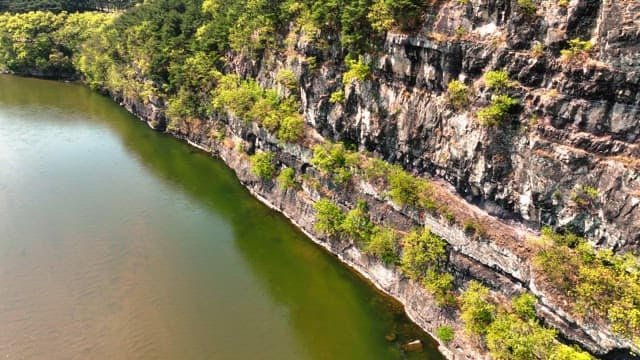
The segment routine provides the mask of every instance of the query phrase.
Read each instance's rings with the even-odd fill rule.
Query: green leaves
[[[479,110],[476,114],[480,120],[480,123],[485,126],[500,126],[513,109],[518,105],[518,100],[506,95],[493,95],[490,105]]]
[[[341,226],[345,218],[345,215],[340,208],[328,199],[319,199],[314,205],[314,209],[316,212],[316,221],[314,226],[316,231],[323,234],[331,236],[336,235],[341,231]]]
[[[447,243],[428,229],[423,229],[419,231],[414,231],[410,233],[402,239],[403,247],[402,264],[402,268],[407,275],[414,279],[420,279],[425,277],[429,270],[435,270],[440,268],[446,260],[447,253],[446,248]]]
[[[251,169],[252,173],[263,180],[270,180],[276,175],[275,153],[268,151],[255,154],[251,158]]]
[[[489,325],[493,322],[496,311],[496,306],[489,301],[489,290],[477,281],[471,281],[468,286],[467,290],[461,295],[461,308],[462,312],[461,317],[464,323],[466,331],[471,334],[486,334]]]

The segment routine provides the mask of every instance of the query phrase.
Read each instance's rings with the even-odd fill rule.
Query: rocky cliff
[[[563,300],[546,291],[531,270],[532,249],[527,240],[543,225],[573,229],[595,245],[621,252],[640,248],[640,32],[640,3],[636,0],[593,0],[543,1],[525,12],[526,1],[470,0],[436,2],[425,15],[420,29],[410,34],[389,32],[380,48],[363,56],[373,70],[364,80],[343,84],[340,48],[332,34],[321,34],[329,45],[321,47],[310,44],[302,31],[280,35],[292,39],[286,52],[266,52],[256,60],[228,52],[228,71],[256,78],[263,87],[289,92],[275,80],[280,69],[294,70],[306,125],[304,143],[284,145],[260,126],[226,115],[172,124],[169,131],[197,146],[221,156],[256,195],[292,219],[313,238],[404,303],[410,316],[431,333],[440,325],[458,317],[455,310],[438,308],[426,290],[393,268],[363,254],[348,241],[328,238],[315,232],[313,202],[326,195],[346,208],[352,208],[359,197],[368,201],[373,219],[406,230],[417,224],[426,225],[450,244],[449,270],[456,274],[456,286],[477,278],[493,287],[496,297],[508,297],[525,288],[539,296],[538,314],[546,323],[560,329],[562,336],[598,355],[624,358],[635,345],[607,329],[570,314]],[[250,173],[247,153],[269,149],[277,154],[278,165],[295,168],[298,173],[314,177],[318,174],[310,164],[311,146],[326,139],[346,142],[403,167],[415,175],[430,177],[438,198],[453,210],[484,223],[487,232],[482,237],[474,236],[440,216],[396,206],[388,200],[378,186],[358,178],[345,190],[325,182],[325,193],[305,184],[301,189],[282,191],[271,181],[263,182]],[[505,69],[511,81],[506,92],[520,104],[498,125],[481,124],[476,112],[491,103],[493,94],[482,75],[493,69]],[[148,98],[141,101],[115,93],[114,97],[132,112],[159,129],[167,128],[162,99]],[[448,345],[447,354],[453,358],[480,358],[485,350],[462,336]],[[447,97],[447,85],[454,79],[469,84],[468,106],[453,109]],[[571,47],[571,39],[589,40],[594,48],[577,50],[563,57],[560,51]],[[344,91],[344,101],[329,102],[332,92]],[[211,134],[223,132],[225,140]],[[313,67],[307,59],[316,59]]]

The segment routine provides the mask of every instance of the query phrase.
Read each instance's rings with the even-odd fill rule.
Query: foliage
[[[447,343],[451,342],[454,338],[454,332],[452,327],[448,325],[444,325],[439,327],[436,329],[436,336],[442,341],[446,343]]]
[[[365,158],[364,164],[361,164],[363,171],[364,178],[369,181],[374,181],[383,179],[387,180],[386,179],[390,171],[394,167],[387,162],[381,159],[372,157]]]
[[[632,254],[616,255],[610,250],[595,250],[583,239],[571,233],[555,234],[546,228],[543,232],[543,246],[534,259],[534,269],[541,274],[549,285],[572,299],[574,313],[590,319],[604,319],[608,321],[615,332],[629,338],[635,342],[640,344],[640,260]]]
[[[277,183],[281,190],[286,190],[292,188],[297,188],[298,184],[295,178],[295,169],[288,167],[283,169],[277,177]]]
[[[297,114],[290,115],[283,118],[281,120],[277,134],[277,138],[282,141],[287,142],[296,142],[300,140],[303,136],[304,132],[304,122],[302,116],[296,113]]]
[[[74,63],[81,48],[82,43],[92,36],[105,24],[112,19],[110,15],[95,13],[83,13],[75,14],[43,12],[39,11],[16,15],[0,14],[0,64],[4,64],[7,69],[18,73],[29,74],[51,77],[70,77],[76,74]]]
[[[365,248],[366,253],[380,259],[387,265],[395,264],[399,261],[398,252],[398,238],[396,234],[391,228],[377,226],[373,229],[371,237]]]
[[[454,278],[452,274],[431,269],[428,270],[426,275],[422,282],[423,286],[432,293],[438,306],[449,306],[455,304],[455,298],[451,292],[453,285]]]
[[[246,121],[255,121],[259,123],[269,131],[276,134],[279,140],[286,142],[297,142],[304,136],[304,121],[298,112],[299,102],[293,98],[280,98],[275,91],[263,89],[254,79],[242,80],[237,74],[219,76],[218,84],[213,92],[212,107],[216,110],[230,113]]]
[[[316,212],[315,230],[323,234],[331,236],[339,234],[341,230],[341,226],[345,218],[345,214],[340,208],[328,199],[323,198],[317,201],[314,205],[314,209]]]
[[[298,82],[295,73],[290,69],[281,69],[276,76],[276,81],[287,89],[292,92],[296,90],[298,86]]]
[[[486,344],[493,359],[515,360],[528,359],[549,359],[552,353],[555,343],[556,331],[541,326],[534,320],[523,320],[516,315],[503,312],[500,312],[487,329],[486,334]]]
[[[569,48],[559,51],[561,52],[561,56],[564,61],[569,61],[579,56],[584,56],[593,48],[593,44],[589,40],[584,40],[584,41],[579,38],[575,38],[568,41]]]
[[[446,261],[446,242],[426,228],[419,231],[413,231],[407,235],[402,239],[403,251],[401,262],[402,270],[411,278],[416,279],[420,279],[424,278],[429,270],[438,270]]]
[[[359,56],[358,61],[350,58],[345,59],[347,70],[343,75],[343,84],[349,84],[355,81],[363,81],[370,76],[370,69],[369,65],[364,62],[364,58],[361,56]]]
[[[514,312],[524,320],[532,320],[536,318],[535,304],[537,300],[535,296],[529,293],[524,293],[512,299],[512,305]]]
[[[595,205],[597,198],[598,200],[599,194],[598,189],[592,186],[586,185],[582,185],[576,187],[572,193],[571,199],[578,205],[584,207],[591,205],[591,206]]]
[[[468,286],[467,290],[461,295],[461,319],[463,320],[466,331],[471,334],[485,334],[489,326],[493,321],[496,313],[496,306],[489,301],[489,290],[478,282],[472,280]]]
[[[392,29],[395,24],[394,16],[389,6],[388,7],[385,0],[376,0],[372,5],[368,14],[367,13],[367,18],[371,24],[372,29],[379,32],[385,32]]]
[[[572,347],[562,344],[556,345],[556,347],[550,359],[553,360],[592,360],[593,358],[592,356],[576,347]]]
[[[450,106],[455,109],[459,109],[463,108],[468,105],[469,100],[468,99],[469,94],[469,90],[467,86],[463,83],[457,80],[452,80],[454,81],[449,82],[447,92],[447,99]]]
[[[535,14],[537,10],[537,4],[532,0],[518,0],[518,5],[525,15],[530,15],[528,16]]]
[[[485,75],[484,73],[483,79],[486,85],[492,90],[501,91],[509,87],[510,87],[511,82],[510,82],[508,73],[504,70],[495,70],[487,72]]]
[[[275,153],[268,151],[264,151],[266,152],[257,153],[251,157],[251,170],[253,174],[260,178],[264,180],[268,180],[273,178],[276,174]]]
[[[490,105],[484,108],[480,109],[477,113],[478,118],[480,119],[480,123],[485,126],[500,126],[504,120],[514,108],[514,107],[518,105],[518,100],[506,95],[498,95],[492,97]]]
[[[428,187],[427,182],[419,179],[411,175],[398,166],[394,166],[389,172],[388,178],[390,186],[389,194],[393,202],[401,206],[417,206],[424,191],[426,191]]]
[[[373,230],[373,226],[370,220],[367,203],[365,200],[359,199],[357,202],[356,207],[347,213],[340,227],[342,233],[348,237],[348,238],[357,242],[362,242],[367,243],[371,236]]]
[[[352,173],[356,167],[360,156],[354,152],[347,151],[343,143],[337,143],[325,142],[324,144],[313,146],[313,156],[310,162],[324,174],[332,176],[333,180],[336,184],[342,184],[347,182],[351,179]]]
[[[136,0],[6,0],[0,2],[0,13],[6,11],[12,13],[25,13],[35,11],[46,11],[56,13],[64,11],[71,12],[116,10],[128,8],[139,1]]]
[[[343,90],[341,89],[332,93],[329,100],[330,103],[343,103],[345,100],[345,95]]]

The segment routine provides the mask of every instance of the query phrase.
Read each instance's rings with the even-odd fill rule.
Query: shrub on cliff
[[[347,67],[347,71],[343,75],[343,83],[346,85],[350,84],[354,81],[362,81],[369,77],[371,71],[369,65],[364,62],[364,58],[361,56],[359,56],[358,61],[350,58],[345,59],[345,63]]]
[[[411,175],[398,166],[394,166],[389,173],[388,180],[390,185],[389,196],[393,202],[401,206],[414,206],[418,205],[421,198],[422,193],[427,189],[428,185],[426,182]]]
[[[257,153],[250,158],[251,164],[251,169],[252,173],[263,180],[267,180],[271,179],[275,176],[276,172],[275,155],[273,152],[267,151],[265,152]]]
[[[330,175],[335,183],[339,185],[347,183],[351,178],[358,164],[360,157],[357,152],[347,151],[343,143],[336,143],[327,142],[313,147],[313,158],[309,161],[325,175]]]
[[[467,86],[463,83],[457,80],[452,80],[454,81],[449,82],[447,92],[447,99],[450,106],[455,109],[461,109],[467,106],[469,102],[468,98],[469,94],[469,90]]]
[[[304,122],[302,116],[296,113],[292,115],[287,116],[281,119],[277,133],[277,138],[282,141],[293,143],[299,141],[303,137],[304,131]]]
[[[452,327],[448,325],[443,325],[445,326],[441,326],[436,329],[436,336],[442,341],[446,343],[447,343],[451,342],[454,338],[454,332]]]
[[[511,82],[509,79],[508,73],[504,70],[494,70],[486,73],[482,78],[489,89],[497,91],[501,91],[511,86]]]
[[[277,183],[281,190],[286,190],[292,188],[297,188],[298,184],[295,178],[295,169],[288,167],[283,169],[277,177]]]
[[[556,330],[551,329],[540,326],[535,320],[524,321],[515,314],[507,313],[501,310],[488,327],[486,333],[486,343],[490,353],[494,359],[516,360],[525,359],[548,359],[552,358],[553,351],[556,344]]]
[[[469,334],[485,334],[487,329],[494,319],[496,311],[496,307],[489,299],[489,289],[482,285],[476,281],[471,281],[461,297],[461,317],[464,323],[465,329]]]
[[[498,95],[492,97],[490,105],[481,109],[476,113],[482,125],[487,126],[498,126],[502,125],[503,121],[518,104],[518,100],[506,95]]]
[[[402,262],[402,270],[411,278],[416,279],[420,279],[424,278],[429,270],[438,270],[446,261],[447,254],[446,249],[447,243],[438,236],[433,233],[427,228],[417,231],[413,231],[407,235],[402,240],[403,247]]]
[[[371,238],[365,248],[365,252],[381,260],[388,265],[399,263],[398,250],[398,238],[394,230],[386,227],[377,226],[373,229]]]
[[[335,236],[341,232],[341,226],[345,218],[344,212],[335,204],[329,199],[324,198],[317,201],[314,205],[314,209],[316,212],[316,221],[314,226],[315,230],[324,235]]]
[[[371,237],[373,226],[370,220],[367,203],[365,200],[359,199],[357,202],[356,207],[347,213],[340,227],[341,232],[355,242],[367,243]]]
[[[569,48],[560,50],[562,60],[567,62],[572,60],[578,57],[586,56],[589,51],[593,48],[593,44],[589,40],[584,40],[584,41],[579,38],[575,38],[568,41]]]

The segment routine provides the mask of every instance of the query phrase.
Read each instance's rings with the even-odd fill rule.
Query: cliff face
[[[541,224],[569,226],[586,235],[595,243],[612,248],[637,248],[640,241],[640,192],[639,171],[640,41],[639,3],[635,1],[583,1],[570,1],[565,7],[544,1],[535,15],[525,16],[515,10],[516,1],[471,1],[467,4],[449,1],[436,8],[420,32],[412,35],[388,33],[383,53],[368,56],[374,67],[372,79],[345,87],[346,101],[342,104],[329,104],[327,96],[340,87],[337,71],[329,62],[316,73],[299,66],[302,98],[308,122],[325,137],[353,142],[416,173],[428,173],[451,183],[461,196],[500,217],[516,219],[534,228]],[[491,95],[480,79],[483,73],[496,68],[507,69],[510,78],[519,82],[509,93],[520,99],[521,110],[502,126],[487,127],[479,124],[474,110],[489,103]],[[450,80],[475,79],[471,106],[464,112],[449,109],[444,94]],[[595,47],[591,54],[566,61],[560,60],[559,49],[567,47],[567,40],[575,38],[591,39]],[[584,185],[596,188],[599,195],[587,204],[572,200]],[[282,65],[295,66],[298,54],[317,55],[299,41],[296,54],[280,60]],[[265,66],[258,70],[263,82],[268,83],[275,69]],[[535,54],[531,49],[537,41],[547,47],[543,54]]]
[[[531,271],[532,250],[526,240],[543,224],[572,228],[597,245],[616,250],[637,250],[640,246],[640,42],[640,3],[636,0],[600,0],[543,1],[534,13],[524,14],[517,1],[473,0],[442,2],[432,8],[419,31],[412,34],[388,33],[381,51],[364,55],[372,68],[371,76],[362,81],[342,85],[343,64],[338,61],[340,48],[332,34],[323,34],[329,45],[322,48],[311,46],[302,33],[282,34],[294,39],[286,53],[267,53],[256,61],[228,53],[229,71],[256,78],[265,87],[277,87],[282,94],[290,91],[277,84],[276,74],[287,67],[296,73],[307,130],[304,144],[281,144],[263,129],[230,116],[213,119],[196,119],[171,126],[171,133],[220,156],[236,171],[241,181],[258,196],[287,215],[317,241],[372,280],[380,288],[404,302],[411,317],[430,332],[458,317],[455,311],[439,309],[425,290],[402,274],[359,252],[352,244],[315,233],[313,203],[321,196],[315,188],[304,186],[298,190],[280,191],[273,182],[262,182],[250,173],[248,158],[233,145],[241,143],[249,154],[258,149],[275,151],[279,164],[295,168],[298,173],[313,175],[310,146],[325,139],[346,141],[419,175],[430,175],[438,197],[452,209],[485,222],[489,236],[479,239],[436,215],[394,207],[375,185],[359,179],[348,189],[337,189],[327,182],[333,200],[349,209],[360,197],[368,200],[373,218],[406,230],[417,224],[427,225],[451,245],[449,259],[458,287],[470,279],[480,279],[496,288],[496,296],[508,296],[527,288],[539,297],[538,314],[565,337],[599,355],[613,354],[622,349],[634,349],[630,341],[570,314],[562,299],[549,294]],[[492,92],[482,81],[482,75],[492,69],[505,69],[514,83],[507,91],[520,104],[500,126],[482,126],[475,112],[490,103]],[[140,101],[113,94],[128,110],[149,122],[155,129],[167,128],[162,99]],[[471,87],[468,107],[452,110],[446,96],[447,84],[454,79],[464,79]],[[458,337],[448,346],[451,356],[481,358],[478,345]],[[592,41],[594,49],[562,60],[560,53],[574,37]],[[329,102],[330,94],[342,89],[346,98],[340,103]],[[222,131],[227,138],[222,142],[210,134]],[[317,58],[317,69],[304,59]]]

